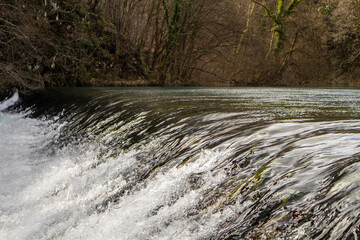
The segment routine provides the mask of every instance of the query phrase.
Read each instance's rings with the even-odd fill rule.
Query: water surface
[[[55,89],[39,92],[31,96],[14,97],[0,104],[0,203],[0,239],[261,239],[358,239],[360,223],[360,90],[350,89],[235,88],[101,88],[97,89]]]

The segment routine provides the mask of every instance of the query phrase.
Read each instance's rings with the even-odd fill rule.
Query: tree
[[[271,45],[271,49],[276,53],[277,53],[283,50],[284,45],[286,37],[286,33],[285,28],[286,18],[291,15],[296,7],[301,1],[302,0],[291,0],[291,1],[285,9],[285,0],[278,0],[277,8],[276,12],[272,13],[265,3],[261,3],[256,1],[257,0],[253,0],[253,2],[262,7],[265,11],[267,18],[272,21],[273,25],[272,31],[273,33],[273,37],[272,41],[275,40]]]

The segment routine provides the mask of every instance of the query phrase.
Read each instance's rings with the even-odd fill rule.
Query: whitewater
[[[360,223],[360,103],[360,90],[352,89],[227,88],[98,88],[80,89],[51,89],[28,96],[17,93],[0,104],[0,239],[262,239],[358,239]]]

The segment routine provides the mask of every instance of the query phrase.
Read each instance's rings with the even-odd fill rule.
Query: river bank
[[[271,35],[272,24],[266,17],[261,6],[256,6],[253,1],[239,4],[237,12],[232,11],[233,6],[224,0],[207,2],[197,1],[193,4],[182,1],[153,1],[130,3],[126,6],[125,1],[72,1],[68,0],[34,1],[19,0],[0,5],[0,99],[8,95],[12,88],[16,88],[25,93],[37,89],[53,87],[122,86],[228,86],[246,87],[250,86],[321,87],[360,87],[360,51],[358,41],[360,37],[358,12],[352,12],[356,4],[351,1],[333,1],[326,6],[318,1],[304,2],[296,5],[296,11],[291,11],[291,18],[286,14],[286,37],[281,44],[282,48],[274,52],[270,43],[276,40]],[[238,23],[228,21],[237,19]],[[271,5],[269,10],[276,7]]]

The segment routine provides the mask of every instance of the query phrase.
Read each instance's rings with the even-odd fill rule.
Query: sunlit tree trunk
[[[267,18],[272,21],[273,25],[272,31],[273,33],[273,40],[272,38],[273,43],[271,49],[276,53],[280,52],[283,50],[285,41],[286,39],[285,22],[287,17],[291,15],[296,7],[301,1],[302,0],[291,0],[291,1],[287,7],[285,9],[285,0],[278,0],[277,9],[278,10],[273,13],[272,13],[265,3],[261,3],[254,0],[253,1],[253,2],[262,7],[265,11]]]
[[[248,15],[247,17],[245,29],[243,31],[240,39],[236,49],[236,54],[239,54],[243,47],[243,43],[250,26],[250,22],[254,11],[255,5],[255,3],[254,2],[250,0],[250,2],[248,8]]]

